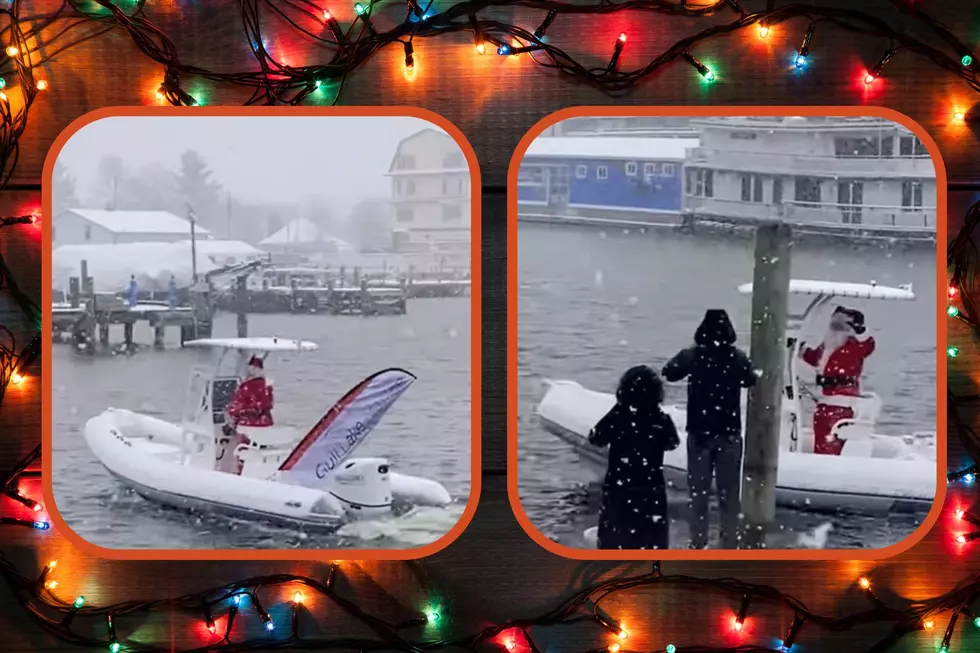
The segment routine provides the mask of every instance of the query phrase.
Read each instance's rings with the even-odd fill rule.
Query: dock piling
[[[760,225],[755,233],[755,262],[752,301],[751,358],[754,368],[761,373],[756,385],[749,391],[746,420],[741,502],[745,518],[743,546],[751,549],[764,548],[767,528],[775,519],[775,499],[782,418],[782,399],[785,381],[785,345],[789,296],[792,230],[786,222]]]
[[[238,337],[243,338],[248,337],[248,319],[247,308],[248,300],[247,277],[243,275],[236,278],[236,306],[237,328]]]

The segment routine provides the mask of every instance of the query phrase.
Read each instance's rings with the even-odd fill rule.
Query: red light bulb
[[[743,628],[743,624],[744,623],[740,622],[737,618],[733,620],[733,630],[737,632],[741,632]]]
[[[323,9],[322,14],[324,22],[325,21],[330,21],[332,17],[332,15],[330,11],[326,9]]]
[[[618,39],[621,43],[625,43],[627,40],[627,36],[625,32],[623,32],[619,35]]]
[[[948,297],[951,298],[955,298],[959,293],[959,291],[957,287],[953,286],[949,286],[948,289]]]
[[[873,84],[877,77],[869,73],[865,76],[864,82],[867,86]]]

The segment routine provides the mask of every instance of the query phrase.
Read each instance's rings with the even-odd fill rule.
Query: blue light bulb
[[[796,68],[803,68],[807,62],[807,58],[805,55],[799,54],[796,58],[795,63]]]
[[[507,55],[511,54],[511,47],[507,45],[500,45],[497,50],[497,55]]]
[[[46,530],[50,528],[50,524],[45,521],[34,521],[33,524],[33,528],[40,530]]]
[[[275,626],[274,622],[270,620],[266,624],[266,630],[270,631],[274,630]]]

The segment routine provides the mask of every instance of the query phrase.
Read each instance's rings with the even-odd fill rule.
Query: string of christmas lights
[[[151,22],[153,3],[146,0],[68,0],[56,13],[26,16],[19,0],[0,12],[10,18],[10,27],[2,33],[9,44],[6,50],[9,61],[0,67],[0,89],[11,72],[25,91],[25,105],[13,114],[5,94],[0,90],[0,120],[12,127],[0,139],[0,171],[9,176],[10,166],[2,153],[16,153],[16,142],[26,123],[26,112],[38,92],[48,89],[48,81],[36,71],[69,48],[115,28],[124,29],[138,50],[163,68],[157,93],[159,101],[182,107],[206,104],[201,92],[196,98],[188,89],[202,81],[250,89],[244,104],[300,104],[329,87],[333,104],[339,100],[346,79],[386,46],[402,47],[405,79],[414,80],[419,74],[419,41],[459,33],[469,33],[477,55],[495,52],[502,57],[525,56],[534,63],[612,93],[626,91],[676,62],[687,63],[705,84],[720,79],[719,72],[699,59],[698,50],[706,42],[750,28],[764,41],[777,29],[800,33],[800,46],[786,55],[792,71],[811,67],[811,47],[818,47],[822,30],[842,30],[884,43],[882,57],[875,63],[869,62],[861,76],[864,85],[871,86],[887,74],[887,64],[898,56],[916,56],[962,79],[973,90],[980,91],[980,67],[970,47],[912,1],[888,0],[896,11],[892,23],[878,15],[853,9],[768,0],[760,11],[748,11],[748,0],[720,0],[698,4],[682,0],[630,0],[582,5],[550,0],[474,0],[435,6],[433,0],[407,0],[401,22],[391,10],[400,0],[375,0],[353,3],[354,19],[344,25],[337,17],[335,4],[349,0],[238,0],[242,23],[254,66],[241,72],[218,72],[184,60],[169,35]],[[610,55],[605,65],[585,63],[547,37],[554,21],[573,16],[599,15],[625,11],[710,21],[710,25],[675,42],[657,57],[640,65],[626,65],[628,34],[624,32],[610,42]],[[324,50],[321,63],[300,66],[284,63],[281,51],[269,43],[268,25],[274,23],[292,28],[288,43],[302,38]],[[538,25],[514,25],[487,16],[516,6],[547,12]],[[949,107],[952,120],[972,120],[974,111],[964,107]],[[67,25],[49,36],[60,20]]]

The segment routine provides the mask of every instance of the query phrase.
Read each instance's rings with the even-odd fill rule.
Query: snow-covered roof
[[[292,221],[265,239],[260,242],[260,246],[295,244],[329,243],[334,245],[341,250],[353,250],[353,246],[349,243],[338,238],[321,233],[319,228],[310,220],[301,218]]]
[[[646,160],[674,160],[681,161],[685,159],[687,150],[699,146],[699,139],[670,138],[621,137],[540,137],[531,142],[524,158],[577,158],[600,159]]]
[[[217,256],[232,257],[236,256],[243,257],[260,256],[264,253],[257,248],[245,242],[236,240],[223,240],[205,239],[196,241],[196,248],[198,252],[210,256]],[[180,243],[189,246],[190,240]]]
[[[313,351],[318,349],[318,345],[310,341],[304,341],[271,337],[246,337],[244,338],[227,338],[223,339],[217,338],[192,340],[184,343],[184,347],[194,347],[232,349],[249,352],[296,351]]]
[[[172,234],[177,235],[190,234],[190,221],[165,211],[121,210],[70,209],[65,212],[74,214],[113,233],[144,234]],[[196,224],[195,229],[196,235],[205,236],[211,233],[206,229]]]

